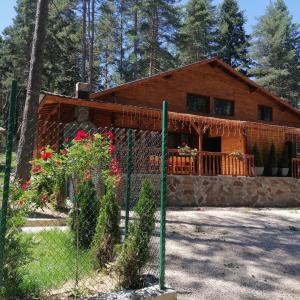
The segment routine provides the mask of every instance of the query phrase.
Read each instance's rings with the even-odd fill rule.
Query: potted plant
[[[197,155],[198,150],[196,148],[194,149],[190,149],[192,148],[188,146],[187,143],[184,142],[183,141],[181,146],[178,146],[178,152],[180,156],[191,156],[193,157]]]
[[[280,168],[280,172],[281,176],[287,177],[286,176],[288,175],[289,171],[289,158],[288,151],[287,147],[285,147],[283,152],[282,155],[279,165]]]
[[[269,154],[268,158],[267,171],[267,175],[272,176],[276,176],[278,173],[278,161],[277,161],[275,145],[272,143]]]
[[[233,157],[238,160],[240,161],[244,161],[245,159],[245,155],[239,151],[234,151],[230,153],[229,156]]]
[[[264,166],[261,154],[258,148],[256,142],[253,147],[252,151],[251,151],[254,157],[255,173],[258,176],[262,176],[264,172]]]

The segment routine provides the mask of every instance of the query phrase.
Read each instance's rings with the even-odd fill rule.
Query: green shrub
[[[76,214],[75,210],[72,211],[71,218],[71,227],[74,232],[76,237],[78,230],[78,239],[79,247],[85,249],[89,248],[92,242],[95,232],[100,205],[100,202],[97,196],[96,191],[93,184],[91,180],[87,180],[81,184],[78,188],[78,193],[75,200],[78,205],[78,213]]]
[[[281,159],[279,164],[280,168],[289,168],[289,156],[288,149],[285,145],[284,151],[283,151]]]
[[[108,263],[112,261],[114,257],[114,249],[116,244],[120,242],[120,233],[119,229],[120,217],[120,208],[118,204],[116,199],[116,195],[114,189],[111,184],[106,187],[106,192],[101,201],[101,206],[97,222],[96,231],[93,240],[92,251],[96,260],[96,268],[101,268],[105,267]]]
[[[150,259],[150,250],[149,243],[155,228],[155,216],[156,206],[155,199],[153,196],[153,188],[151,182],[145,179],[142,184],[139,201],[137,203],[134,209],[134,220],[129,225],[128,235],[116,262],[116,271],[118,275],[120,286],[127,289],[136,288],[140,288],[143,284],[141,277],[142,270]]]
[[[5,237],[6,241],[5,245],[4,276],[3,286],[0,292],[0,299],[2,295],[6,299],[24,299],[33,291],[26,290],[23,285],[23,275],[22,269],[27,263],[31,261],[31,254],[30,249],[32,245],[32,239],[29,237],[25,237],[22,235],[21,228],[25,223],[25,218],[27,214],[27,208],[23,206],[22,202],[19,201],[17,191],[12,191],[7,216],[7,229]]]
[[[268,158],[268,160],[266,172],[267,175],[272,175],[272,169],[278,167],[278,161],[277,161],[275,145],[272,143],[269,153]]]
[[[254,156],[254,163],[255,167],[262,167],[264,166],[261,154],[258,148],[256,143],[255,143],[251,151],[251,154],[255,155]]]

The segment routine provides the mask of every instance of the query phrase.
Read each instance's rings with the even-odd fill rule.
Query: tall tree
[[[46,27],[48,15],[48,0],[38,0],[37,5],[35,27],[33,39],[31,57],[29,75],[27,87],[26,98],[20,138],[17,156],[16,178],[22,180],[28,179],[30,174],[30,165],[29,161],[31,160],[34,146],[34,134],[36,130],[37,122],[37,112],[39,101],[39,94],[41,86],[41,77],[43,62],[43,52],[45,43],[46,31]]]
[[[300,104],[300,69],[299,65],[300,61],[300,41],[299,26],[294,23],[283,0],[278,0],[275,2],[271,2],[266,11],[265,15],[259,18],[258,22],[254,28],[253,43],[251,50],[252,57],[256,64],[250,73],[255,76],[256,81],[279,96],[285,98],[292,104],[296,106]]]
[[[60,1],[50,3],[46,44],[44,52],[43,81],[43,88],[58,93],[70,95],[74,94],[75,83],[81,80],[80,68],[81,48],[81,28],[80,21],[76,9],[77,0],[60,0]]]
[[[143,64],[145,73],[144,74],[152,75],[175,66],[175,61],[174,57],[175,51],[176,33],[179,26],[179,18],[178,9],[175,4],[176,4],[176,0],[145,0],[141,2],[141,19],[142,17],[140,36],[141,34],[140,44],[141,58],[140,63]]]
[[[82,0],[82,56],[81,79],[82,82],[86,82],[86,70],[87,52],[87,43],[86,32],[87,20],[86,22],[87,16],[87,1],[89,0]]]
[[[99,25],[97,31],[98,33],[96,41],[98,49],[99,55],[98,54],[100,72],[99,77],[100,84],[102,88],[109,88],[115,84],[115,80],[114,75],[118,70],[118,65],[117,60],[119,48],[118,29],[117,31],[118,23],[116,16],[117,16],[117,9],[113,1],[105,1],[100,8],[100,16]]]
[[[216,16],[215,18],[216,11],[215,6],[212,5],[212,0],[190,0],[187,5],[182,28],[180,34],[180,39],[179,44],[181,60],[184,63],[190,63],[204,59],[210,56],[214,53],[214,49],[216,29]]]
[[[248,53],[250,36],[246,34],[244,27],[246,21],[244,17],[243,13],[239,8],[237,0],[224,0],[220,7],[219,16],[218,28],[217,41],[217,55],[227,63],[233,67],[246,74],[250,66],[250,61]]]

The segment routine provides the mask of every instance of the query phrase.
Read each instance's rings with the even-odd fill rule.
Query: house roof
[[[90,98],[96,100],[98,97],[107,96],[127,88],[132,87],[157,79],[166,77],[175,73],[182,72],[196,68],[203,65],[208,65],[217,66],[237,80],[244,82],[252,91],[258,91],[267,96],[276,103],[285,108],[295,113],[300,117],[300,110],[294,107],[286,101],[275,95],[261,86],[256,83],[227,64],[218,58],[214,57],[209,59],[203,60],[168,71],[160,73],[141,79],[130,82],[111,88],[98,92],[91,94]]]
[[[130,105],[101,101],[87,100],[50,93],[44,92],[40,102],[39,114],[42,119],[50,115],[51,113],[56,112],[55,108],[62,104],[79,106],[92,108],[102,110],[100,111],[109,112],[120,113],[124,115],[133,115],[135,116],[139,115],[146,119],[146,118],[160,120],[161,118],[161,109],[152,108]],[[271,131],[283,132],[289,134],[300,136],[300,128],[261,123],[257,122],[225,119],[207,116],[202,116],[184,113],[168,111],[168,118],[170,122],[184,122],[192,125],[197,124],[201,126],[217,126],[226,130],[226,134],[235,128],[242,130],[244,129],[248,130],[257,129],[265,130],[266,132]]]

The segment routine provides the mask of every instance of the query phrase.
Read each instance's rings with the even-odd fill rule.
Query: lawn
[[[23,279],[23,289],[34,294],[37,292],[44,292],[50,288],[58,288],[63,285],[66,281],[70,281],[70,285],[74,285],[73,280],[75,280],[76,260],[78,254],[79,268],[79,273],[81,278],[91,272],[92,272],[93,267],[90,251],[86,250],[81,250],[77,253],[72,234],[70,231],[52,230],[45,231],[36,233],[24,233],[24,235],[32,237],[33,244],[31,248],[32,259],[21,271]],[[71,290],[74,286],[70,286]]]

